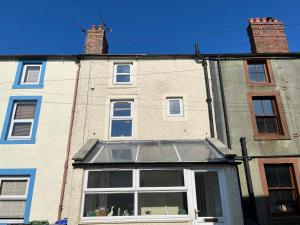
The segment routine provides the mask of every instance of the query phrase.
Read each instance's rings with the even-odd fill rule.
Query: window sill
[[[193,220],[191,216],[187,215],[188,216],[170,216],[167,218],[156,217],[150,218],[145,217],[121,218],[116,219],[114,218],[103,218],[99,219],[91,218],[92,219],[86,218],[81,218],[79,225],[84,224],[92,224],[97,223],[97,224],[101,223],[105,224],[116,223],[124,224],[131,223],[149,223],[154,222],[158,223],[161,222],[161,223],[165,222],[169,222],[176,223],[176,222],[180,223],[185,222],[189,222]]]
[[[256,134],[253,136],[255,141],[259,141],[272,140],[291,140],[291,138],[289,134],[287,135],[270,134],[269,134]]]
[[[125,89],[132,88],[136,88],[138,87],[134,85],[134,86],[131,84],[113,84],[115,85],[111,85],[106,88],[111,89]]]
[[[0,140],[0,144],[35,144],[36,140],[34,139],[26,139],[28,140],[22,139],[16,139],[14,140]]]
[[[260,82],[254,83],[256,82],[251,82],[247,85],[250,87],[261,87],[272,86],[276,86],[276,83],[274,82]]]
[[[12,89],[42,89],[44,88],[44,84],[14,84],[12,87]]]

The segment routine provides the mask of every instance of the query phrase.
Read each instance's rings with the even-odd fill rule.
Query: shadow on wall
[[[245,225],[297,225],[295,224],[300,225],[300,217],[298,216],[288,216],[272,218],[271,220],[270,214],[267,208],[267,207],[269,200],[267,197],[260,196],[256,196],[255,199],[256,204],[255,206],[250,202],[248,197],[244,197],[243,196],[242,201],[244,220]],[[257,223],[255,218],[256,218],[255,212],[256,210],[258,221]],[[253,207],[257,207],[254,209],[253,211]]]

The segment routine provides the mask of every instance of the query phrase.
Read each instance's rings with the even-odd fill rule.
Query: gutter
[[[65,160],[63,177],[61,189],[60,199],[58,211],[58,221],[59,219],[60,221],[63,208],[63,203],[65,191],[66,184],[67,180],[67,176],[69,160],[71,147],[71,141],[73,129],[74,121],[75,110],[77,97],[78,87],[80,70],[81,66],[80,62],[78,59],[76,60],[78,67],[76,75],[75,87],[74,91],[72,107],[70,124],[69,128],[68,141],[67,145],[66,156]]]
[[[227,145],[230,150],[231,148],[231,141],[229,127],[228,120],[227,109],[225,96],[224,91],[223,79],[221,66],[220,63],[220,58],[218,57],[217,59],[218,73],[220,89],[221,93],[222,105],[224,118],[225,126],[226,135]]]

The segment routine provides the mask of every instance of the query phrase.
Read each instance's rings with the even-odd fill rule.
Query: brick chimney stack
[[[105,30],[104,26],[100,25],[100,26],[93,25],[90,29],[86,31],[85,49],[85,53],[88,54],[107,54],[109,49],[105,34]]]
[[[251,53],[282,53],[289,52],[285,33],[283,23],[271,17],[265,18],[249,18],[249,24],[247,29],[251,47]]]

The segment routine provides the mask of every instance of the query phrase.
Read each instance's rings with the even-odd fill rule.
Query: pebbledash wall
[[[78,92],[72,137],[71,150],[62,217],[69,217],[69,224],[89,223],[81,220],[84,170],[72,167],[72,157],[85,143],[88,139],[95,138],[106,141],[122,141],[161,140],[195,140],[210,137],[210,131],[204,73],[202,64],[191,55],[187,56],[182,56],[171,55],[167,56],[135,55],[131,56],[113,55],[92,56],[86,55],[81,60],[81,65]],[[132,118],[133,124],[133,136],[128,138],[124,137],[115,138],[110,137],[110,126],[111,100],[133,100]],[[229,207],[227,218],[230,224],[243,224],[239,195],[238,183],[234,166],[227,166],[220,165],[226,177],[231,179],[226,181],[229,199],[228,203]],[[114,68],[115,64],[130,64],[132,71],[131,84],[114,84]],[[168,117],[167,97],[181,97],[183,101],[183,116],[177,117]],[[164,224],[167,220],[156,221],[155,223],[148,221],[136,220],[133,224],[159,224]],[[172,224],[192,224],[192,216],[186,222],[173,220]],[[92,221],[92,223],[102,224],[107,222],[101,221]],[[132,224],[132,221],[121,220],[125,224]],[[209,166],[202,164],[202,168],[212,168]],[[113,219],[108,223],[114,223]]]
[[[0,93],[1,97],[0,106],[0,127],[1,131],[0,150],[0,179],[15,178],[29,178],[25,207],[24,219],[18,221],[27,223],[34,220],[47,220],[50,222],[56,222],[57,218],[66,153],[70,122],[76,75],[78,67],[75,61],[74,57],[53,56],[43,57],[38,56],[10,57],[1,56],[0,61]],[[21,137],[13,139],[9,138],[9,128],[11,125],[11,116],[14,103],[23,101],[21,100],[36,100],[37,104],[34,116],[33,127],[31,138],[27,139]],[[42,67],[40,73],[40,78],[38,84],[22,84],[22,68],[25,69],[24,65],[39,65]],[[0,223],[4,222],[0,219]]]

